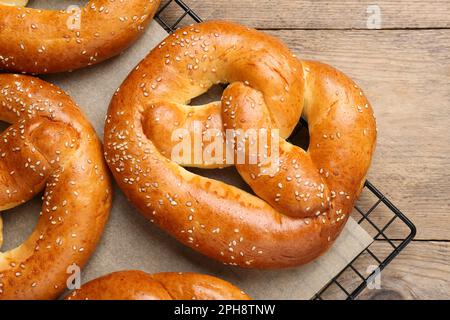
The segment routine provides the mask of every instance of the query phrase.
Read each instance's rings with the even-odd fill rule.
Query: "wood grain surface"
[[[369,179],[399,207],[416,225],[418,233],[415,241],[381,273],[381,290],[364,290],[361,299],[450,299],[450,0],[401,0],[397,1],[383,0],[368,1],[346,0],[341,1],[271,0],[184,0],[202,19],[227,19],[261,29],[283,40],[300,58],[318,60],[334,65],[356,80],[364,90],[374,107],[378,122],[379,140]],[[378,5],[381,15],[380,29],[368,29],[370,14],[369,5]],[[396,222],[385,232],[390,237],[400,239],[405,236],[405,229],[402,224]],[[381,223],[392,215],[388,209],[381,207],[374,218]],[[377,241],[375,245],[380,255],[389,253],[390,247],[383,241]],[[359,205],[368,207],[375,199],[364,194]],[[339,298],[343,295],[337,290],[329,290],[329,298]],[[178,16],[175,7],[169,6],[168,15]]]
[[[377,289],[376,285],[371,286],[362,292],[359,299],[448,299],[449,291],[448,287],[449,283],[448,276],[450,272],[450,248],[449,244],[445,242],[425,241],[415,241],[402,252],[381,274],[378,280],[381,289]],[[358,277],[353,270],[347,269],[337,280],[346,288],[355,288],[360,282]],[[369,255],[364,255],[354,263],[356,270],[367,277],[368,273],[367,266],[373,264],[374,262]],[[324,299],[336,299],[345,298],[345,296],[340,288],[336,285],[331,285],[324,295]],[[388,254],[391,250],[388,244],[382,241],[377,241],[370,248],[379,255]]]
[[[199,16],[206,20],[223,19],[243,23],[249,26],[262,29],[367,29],[367,20],[373,11],[371,6],[377,5],[381,10],[382,29],[443,28],[450,28],[450,1],[446,0],[354,0],[184,0]],[[167,12],[171,15],[176,16],[176,5],[168,7],[174,12]]]

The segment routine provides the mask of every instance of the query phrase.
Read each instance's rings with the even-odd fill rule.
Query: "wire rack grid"
[[[383,270],[412,240],[417,232],[413,223],[382,193],[371,182],[367,181],[359,200],[351,216],[373,237],[374,242],[352,261],[312,299],[319,300],[330,299],[340,299],[353,300],[361,297],[361,293],[367,288],[377,288],[376,280]],[[165,0],[155,16],[156,21],[166,30],[170,33],[180,27],[203,21],[198,15],[181,0]],[[292,136],[296,135],[307,128],[306,123],[302,119]]]

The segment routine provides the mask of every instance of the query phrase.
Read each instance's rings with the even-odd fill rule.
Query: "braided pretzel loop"
[[[279,41],[263,33],[234,24],[215,21],[182,28],[170,36],[149,54],[127,78],[112,100],[105,127],[105,152],[107,161],[119,185],[131,201],[146,216],[186,245],[204,254],[228,264],[251,268],[277,268],[304,264],[324,253],[338,236],[362,188],[374,149],[376,137],[376,125],[371,107],[359,88],[346,76],[329,66],[316,62],[300,61]],[[261,164],[236,164],[239,173],[258,197],[227,184],[191,173],[169,158],[178,140],[172,141],[172,132],[180,127],[192,131],[196,120],[202,123],[201,130],[230,128],[237,129],[264,128],[272,134],[274,129],[279,129],[279,159],[274,174],[261,174]],[[306,151],[285,141],[298,123],[301,114],[308,122],[311,143]],[[220,101],[200,106],[188,106],[190,100],[204,93],[213,85],[218,83],[229,84]],[[191,163],[184,166],[215,167],[210,163]],[[252,143],[250,138],[243,141],[246,146]]]
[[[73,291],[70,295],[66,297],[66,300],[249,300],[250,298],[238,288],[223,280],[210,276],[192,273],[170,273],[148,274],[141,271],[122,271],[110,274],[91,281],[85,284],[78,290]]]
[[[153,17],[160,3],[160,0],[90,0],[84,8],[73,7],[73,10],[44,10],[0,5],[0,69],[17,72],[38,73],[51,73],[72,70],[95,64],[105,60],[120,53],[133,43],[143,31]]]
[[[84,265],[96,246],[108,217],[111,204],[110,181],[102,155],[101,145],[93,129],[72,100],[57,87],[33,77],[5,74],[0,74],[0,120],[11,123],[10,127],[0,135],[0,211],[18,206],[44,190],[42,212],[36,228],[30,237],[19,247],[0,254],[0,299],[47,299],[56,297],[66,288],[67,268],[75,263],[79,268]]]

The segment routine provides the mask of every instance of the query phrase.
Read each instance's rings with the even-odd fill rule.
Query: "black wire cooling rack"
[[[366,181],[365,186],[359,200],[352,213],[352,217],[373,237],[374,242],[350,263],[312,299],[318,300],[331,299],[343,299],[352,300],[358,298],[366,287],[377,289],[377,278],[381,275],[381,271],[409,244],[416,234],[416,229],[413,223],[396,207],[370,182]],[[181,0],[165,0],[162,4],[155,17],[163,28],[170,33],[183,26],[202,21],[200,17],[194,12]],[[303,120],[296,129],[293,136],[306,129],[305,123]]]

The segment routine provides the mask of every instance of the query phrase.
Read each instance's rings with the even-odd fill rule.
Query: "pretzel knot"
[[[371,107],[359,88],[346,76],[329,66],[316,62],[300,61],[278,40],[257,31],[226,22],[208,22],[178,30],[151,52],[129,76],[119,89],[111,103],[105,127],[105,152],[107,161],[120,187],[143,214],[185,244],[204,254],[228,264],[251,268],[277,268],[304,264],[324,253],[339,235],[362,188],[371,161],[376,139],[376,125]],[[186,170],[170,157],[180,141],[172,134],[182,127],[194,135],[199,121],[201,133],[214,129],[223,133],[225,129],[246,130],[265,129],[270,135],[277,129],[281,137],[264,145],[270,149],[276,144],[278,157],[274,172],[262,175],[261,163],[236,163],[237,170],[257,196],[252,195],[225,183],[201,177]],[[307,120],[310,136],[309,149],[305,151],[285,140],[292,132],[302,115]],[[190,100],[204,93],[216,83],[229,84],[220,101],[200,106],[188,106]],[[188,155],[182,165],[208,168],[225,166],[225,162],[212,163],[191,161],[195,156]],[[241,147],[247,148],[254,142],[249,138],[233,145],[235,153]],[[202,148],[207,149],[215,142],[204,139]],[[190,152],[195,153],[195,144]]]
[[[43,204],[38,225],[30,237],[19,247],[0,254],[0,299],[46,299],[55,298],[66,288],[67,272],[69,266],[75,264],[81,268],[92,253],[99,239],[108,216],[111,203],[111,188],[106,166],[102,158],[101,145],[94,131],[70,97],[54,86],[33,77],[5,74],[0,74],[0,120],[8,122],[12,125],[0,135],[0,211],[15,207],[25,202],[43,190]]]

